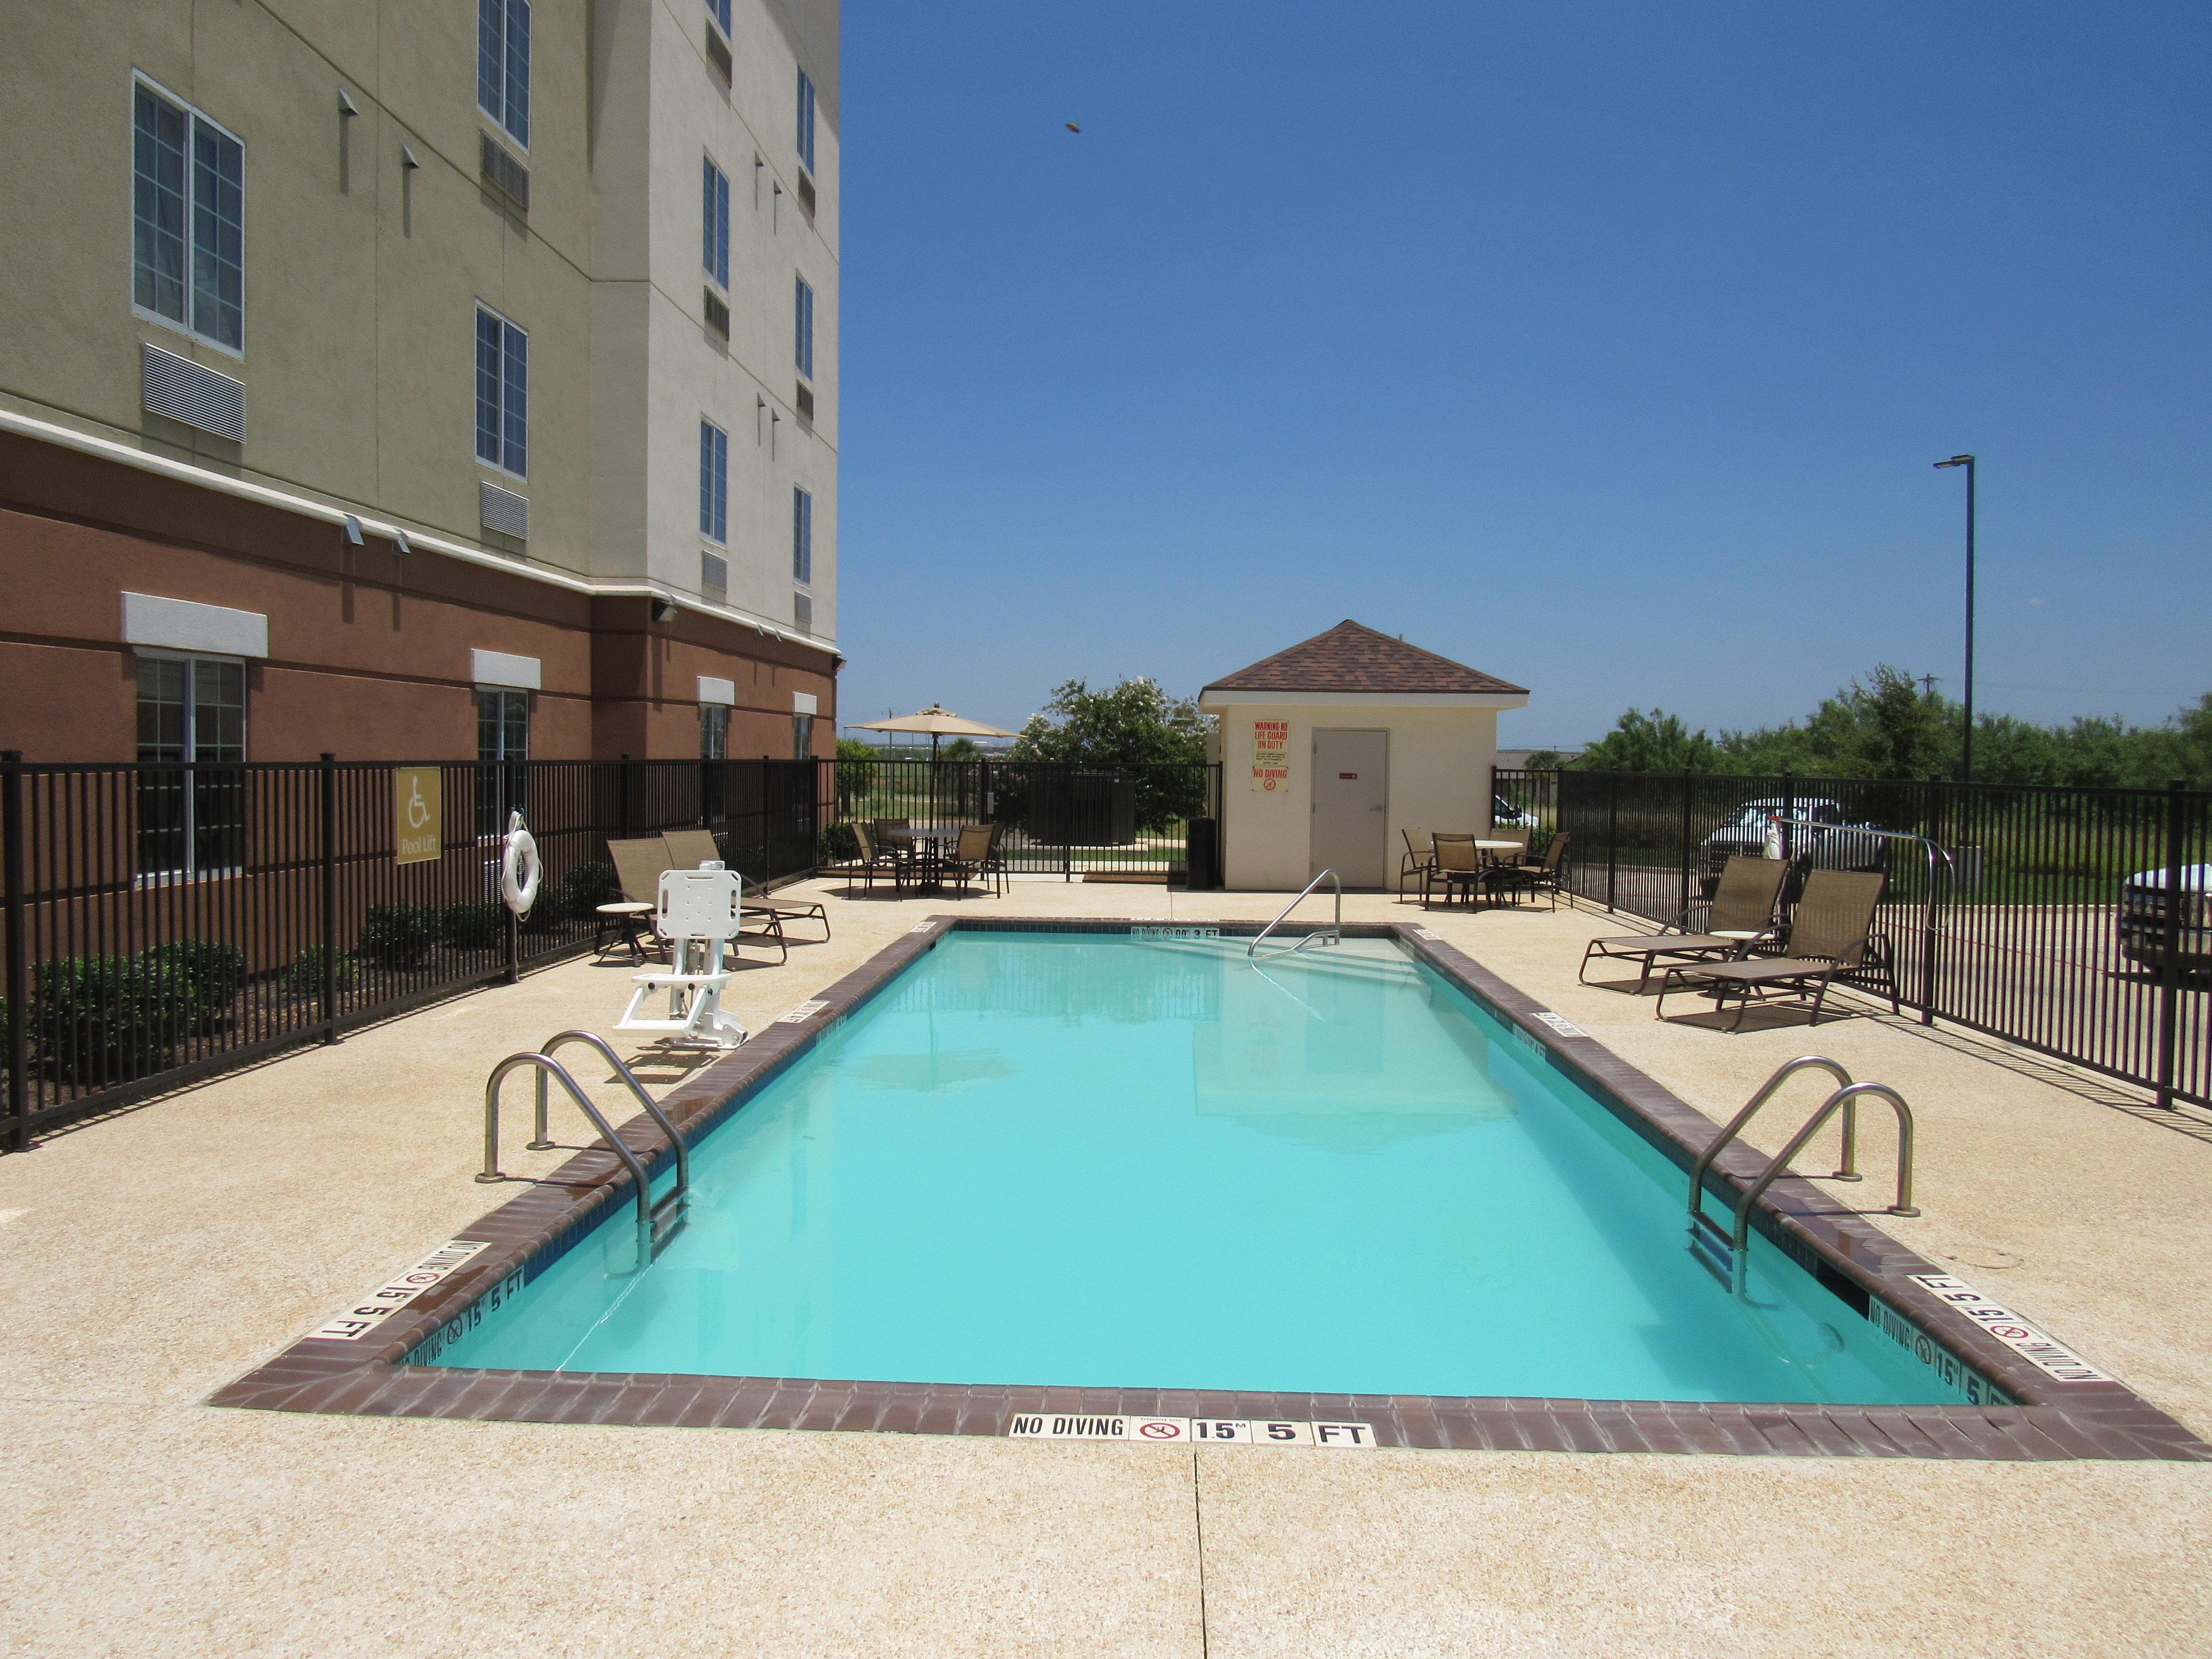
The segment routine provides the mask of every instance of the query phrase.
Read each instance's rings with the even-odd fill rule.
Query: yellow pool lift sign
[[[438,860],[442,851],[441,770],[436,767],[398,768],[394,774],[396,861],[402,865]]]

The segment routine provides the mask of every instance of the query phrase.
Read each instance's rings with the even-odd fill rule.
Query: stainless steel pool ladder
[[[1287,948],[1286,953],[1293,953],[1316,941],[1332,946],[1341,942],[1341,920],[1342,890],[1340,881],[1333,868],[1320,872],[1251,942],[1248,949],[1248,958],[1255,956],[1260,944],[1326,878],[1334,888],[1335,908],[1334,920],[1329,927],[1302,935],[1297,944]]]
[[[606,1040],[591,1032],[572,1030],[556,1034],[536,1051],[512,1054],[495,1066],[485,1086],[484,1170],[475,1177],[479,1183],[506,1180],[498,1165],[500,1093],[505,1078],[514,1070],[530,1068],[536,1072],[535,1138],[526,1145],[530,1150],[548,1150],[554,1145],[548,1136],[548,1078],[557,1079],[599,1133],[633,1178],[641,1247],[640,1264],[645,1264],[682,1223],[690,1186],[688,1148],[675,1127]],[[611,1122],[553,1054],[561,1048],[580,1042],[597,1050],[665,1135],[673,1152],[676,1182],[657,1202],[652,1198],[650,1180],[642,1161],[619,1137]]]
[[[1899,1120],[1898,1190],[1888,1213],[1909,1218],[1921,1213],[1912,1202],[1914,1127],[1910,1108],[1895,1090],[1879,1083],[1855,1083],[1840,1063],[1824,1056],[1806,1054],[1779,1066],[1699,1155],[1692,1170],[1687,1198],[1690,1246],[1693,1255],[1725,1283],[1741,1289],[1752,1211],[1759,1197],[1836,1112],[1844,1113],[1841,1167],[1826,1179],[1854,1182],[1863,1177],[1856,1169],[1857,1100],[1863,1096],[1879,1097],[1892,1104]],[[1839,1085],[1745,1191],[1736,1204],[1730,1230],[1705,1213],[1702,1199],[1705,1176],[1717,1158],[1788,1079],[1802,1070],[1826,1070]]]

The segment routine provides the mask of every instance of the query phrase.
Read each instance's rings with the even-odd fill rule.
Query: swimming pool
[[[567,1249],[490,1314],[424,1356],[442,1367],[1319,1394],[1937,1405],[1968,1400],[1958,1367],[1929,1366],[1759,1235],[1741,1296],[1716,1283],[1684,1248],[1682,1172],[1528,1036],[1386,938],[1251,961],[1242,939],[1083,933],[951,931],[696,1146],[689,1224],[641,1271],[635,1232],[619,1214]]]

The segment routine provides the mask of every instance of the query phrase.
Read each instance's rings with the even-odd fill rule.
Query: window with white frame
[[[803,276],[796,276],[794,291],[795,327],[795,362],[799,374],[810,380],[813,377],[814,291]]]
[[[811,585],[811,495],[804,488],[794,488],[793,497],[793,568],[794,580],[803,585]]]
[[[726,39],[732,33],[732,0],[707,0],[707,9],[718,25]]]
[[[731,709],[727,705],[704,703],[700,705],[701,821],[709,823],[726,817],[728,746]]]
[[[729,285],[730,208],[730,180],[711,158],[702,158],[702,262],[708,276],[726,292]]]
[[[234,135],[143,79],[133,80],[133,299],[136,307],[228,350],[243,350],[243,145]]]
[[[510,812],[527,810],[531,709],[531,693],[520,689],[479,688],[477,693],[479,738],[479,762],[477,783],[477,835],[481,838],[504,834]]]
[[[140,655],[137,660],[137,759],[144,767],[136,780],[138,859],[141,875],[191,874],[238,869],[242,866],[245,843],[246,672],[243,662],[232,659]]]
[[[526,149],[530,143],[531,8],[529,0],[479,0],[479,108]]]
[[[816,88],[802,67],[797,74],[797,146],[799,161],[811,172],[815,169]]]
[[[700,526],[702,536],[718,544],[726,543],[728,441],[726,431],[702,416],[700,425]]]
[[[477,309],[477,455],[480,461],[521,478],[527,476],[527,389],[528,343],[526,332],[486,307]]]

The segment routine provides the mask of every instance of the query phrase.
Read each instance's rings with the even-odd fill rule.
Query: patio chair
[[[1434,852],[1431,836],[1426,830],[1403,828],[1401,832],[1406,845],[1398,878],[1398,898],[1402,902],[1409,878],[1422,882],[1425,892],[1428,878],[1434,866]]]
[[[659,878],[654,920],[655,932],[671,944],[672,968],[635,975],[635,991],[614,1030],[658,1033],[663,1043],[733,1047],[748,1040],[747,1030],[720,1005],[720,994],[734,970],[725,964],[725,951],[743,928],[741,876],[732,871],[668,869]],[[666,1016],[654,1018],[641,1012],[649,999],[661,992],[668,996]]]
[[[1662,933],[1593,939],[1587,948],[1577,979],[1583,983],[1591,958],[1618,957],[1643,963],[1635,994],[1642,994],[1659,957],[1691,961],[1745,956],[1753,945],[1774,935],[1774,908],[1788,866],[1786,860],[1738,855],[1726,860],[1702,933],[1687,933],[1687,908]]]
[[[1452,893],[1462,885],[1473,891],[1479,888],[1480,878],[1490,868],[1474,845],[1474,835],[1439,831],[1431,836],[1433,862],[1423,882],[1423,902],[1425,908],[1436,884],[1443,885],[1447,907],[1452,902]]]
[[[801,921],[817,922],[823,927],[823,943],[831,937],[825,907],[818,902],[781,901],[769,897],[763,888],[756,886],[754,897],[745,902],[744,910],[747,915],[772,916],[776,923],[772,934],[763,931],[761,937],[775,937],[780,946],[784,945],[783,923]],[[723,856],[714,834],[702,829],[670,830],[662,833],[672,867],[687,868],[722,862]]]
[[[616,927],[635,963],[646,954],[641,924],[655,911],[659,874],[670,866],[666,846],[660,836],[623,840],[610,839],[606,844],[622,894],[622,899],[596,907],[595,955],[603,958],[607,947],[603,941],[605,929]]]
[[[860,858],[845,866],[848,884],[853,873],[862,876],[864,889],[872,889],[873,880],[878,874],[889,875],[896,889],[904,885],[905,861],[882,847],[867,822],[854,820],[851,826],[860,849]]]
[[[1006,872],[997,849],[1002,826],[994,823],[963,825],[954,851],[940,860],[940,878],[956,881],[964,890],[972,878],[981,878],[994,884],[994,890],[1005,896]]]
[[[1492,892],[1504,891],[1517,903],[1517,895],[1526,890],[1532,897],[1540,891],[1551,894],[1551,908],[1556,908],[1557,898],[1562,885],[1565,859],[1571,832],[1555,833],[1540,860],[1494,864],[1483,876],[1483,885]]]
[[[1816,1024],[1826,989],[1835,977],[1856,970],[1868,961],[1876,910],[1887,878],[1881,873],[1816,869],[1809,874],[1791,922],[1788,941],[1779,958],[1671,965],[1667,970],[1655,1014],[1663,1019],[1664,995],[1686,980],[1702,981],[1723,1006],[1731,994],[1740,999],[1733,1030],[1740,1030],[1744,1012],[1753,1000],[1809,1000],[1811,1024]],[[1893,1012],[1899,1011],[1893,973],[1890,986]]]

